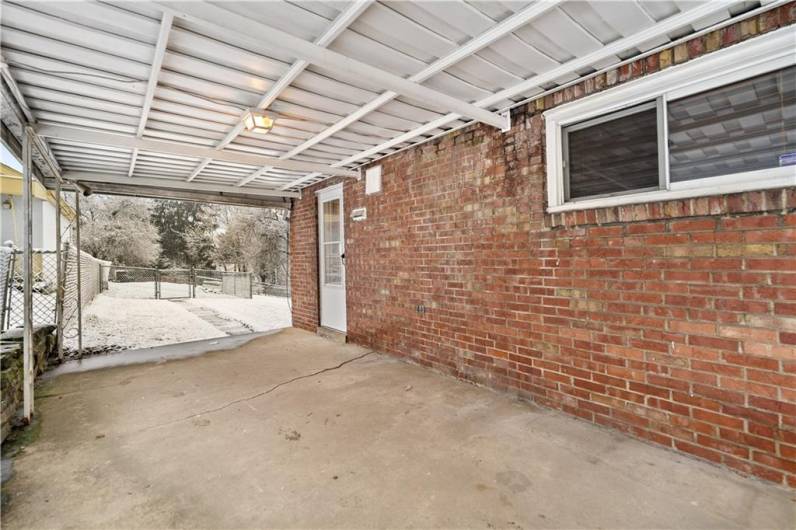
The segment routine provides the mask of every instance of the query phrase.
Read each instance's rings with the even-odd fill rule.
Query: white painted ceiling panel
[[[154,46],[157,40],[159,25],[159,19],[140,15],[119,7],[100,2],[89,3],[76,1],[37,1],[24,3],[24,7],[84,26],[94,28],[108,33],[133,39]]]
[[[483,35],[533,3],[528,1],[431,0],[422,2],[372,1],[362,10],[351,2],[222,2],[215,5],[220,16],[213,20],[176,16],[166,36],[161,66],[152,72],[164,13],[157,4],[125,2],[4,2],[0,17],[0,46],[11,75],[38,122],[135,136],[141,120],[144,138],[297,161],[351,167],[468,123],[470,118],[451,113],[443,100],[395,94],[375,79],[348,69],[321,64],[297,63],[300,54],[281,41],[257,38],[225,25],[239,17],[259,26],[265,36],[277,30],[313,43],[334,27],[336,37],[322,41],[328,50],[403,78],[413,76]],[[495,36],[422,79],[421,85],[470,105],[620,40],[628,43],[621,53],[603,56],[590,67],[564,73],[553,82],[511,94],[488,107],[493,112],[528,97],[730,17],[759,8],[759,2],[739,2],[707,8],[704,1],[637,0],[593,2],[566,0],[509,31]],[[201,157],[178,157],[144,151],[133,157],[131,150],[91,145],[78,141],[55,138],[48,140],[57,159],[67,168],[156,178],[185,180],[204,164]],[[326,175],[274,167],[239,188],[235,184],[261,168],[214,160],[195,176],[195,182],[227,182],[236,190],[275,190],[301,180],[300,187],[315,183]],[[271,133],[262,135],[239,130],[243,113],[263,100],[268,92],[268,110],[278,115]],[[640,43],[635,35],[675,16],[683,18],[682,27]],[[203,7],[188,3],[171,6],[201,15]],[[703,11],[699,17],[686,14],[694,9]],[[152,73],[154,90],[146,94]],[[145,101],[152,103],[142,120]]]

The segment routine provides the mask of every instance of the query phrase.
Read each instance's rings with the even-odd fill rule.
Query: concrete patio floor
[[[534,528],[795,528],[793,493],[617,434],[373,352],[359,347],[339,344],[290,328],[228,350],[180,360],[61,375],[39,386],[37,406],[42,419],[40,436],[15,459],[13,479],[4,486],[10,499],[2,514],[3,528],[364,528],[369,527]],[[329,371],[286,382],[325,369]]]

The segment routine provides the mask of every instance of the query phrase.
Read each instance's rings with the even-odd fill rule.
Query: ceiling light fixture
[[[249,109],[244,116],[243,121],[246,130],[252,132],[260,134],[267,134],[273,127],[276,119],[276,115],[272,113],[257,110],[253,109]]]

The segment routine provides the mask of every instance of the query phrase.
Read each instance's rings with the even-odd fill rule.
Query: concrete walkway
[[[254,331],[250,326],[240,321],[224,315],[208,307],[190,305],[181,300],[172,300],[172,303],[176,303],[180,305],[188,311],[221,331],[229,336],[244,335],[250,334]]]
[[[289,329],[250,341],[234,349],[180,360],[61,375],[41,385],[37,405],[43,421],[40,436],[16,460],[2,517],[3,528],[396,528],[795,528],[793,492],[786,491],[534,406],[357,347],[333,343],[301,331]]]

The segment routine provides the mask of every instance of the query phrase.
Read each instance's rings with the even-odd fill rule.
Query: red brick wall
[[[289,272],[291,287],[291,299],[292,321],[294,327],[315,331],[319,319],[318,296],[318,276],[317,219],[317,209],[313,200],[315,195],[307,190],[301,199],[294,201],[291,210],[290,220],[289,263]]]
[[[365,206],[369,217],[363,222],[346,221],[348,336],[350,341],[404,357],[453,375],[526,397],[585,419],[770,480],[796,486],[796,193],[793,189],[619,207],[551,216],[545,213],[544,125],[541,110],[794,21],[796,8],[793,3],[753,20],[735,25],[550,96],[513,113],[513,128],[507,135],[479,124],[383,160],[383,192],[366,197],[363,182],[345,181],[345,210]],[[315,189],[331,184],[327,181],[309,189],[293,208],[292,266],[294,325],[312,330],[318,325]]]

